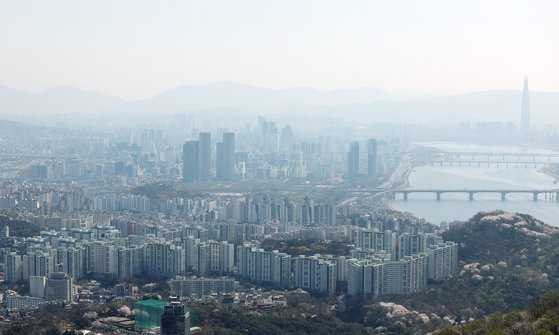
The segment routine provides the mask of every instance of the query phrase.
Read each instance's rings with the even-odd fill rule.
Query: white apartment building
[[[361,230],[356,230],[354,233],[354,243],[356,248],[360,248],[362,250],[371,250],[377,252],[383,251],[390,254],[392,261],[397,259],[396,249],[397,251],[397,234],[388,230],[386,231],[379,231],[372,229],[363,229]]]
[[[387,261],[381,258],[359,259],[352,260],[349,265],[348,276],[348,294],[353,295],[370,295],[374,297],[383,295],[402,294],[410,293],[419,291],[423,289],[427,286],[427,272],[428,254],[415,254],[410,256],[405,256],[401,259],[397,261]]]
[[[335,293],[337,280],[336,275],[337,272],[335,263],[322,259],[315,255],[316,256],[299,256],[295,258],[294,274],[295,282],[295,287],[305,290],[313,292],[323,293],[331,295]]]
[[[457,271],[458,257],[458,245],[453,242],[448,242],[444,243],[441,243],[437,245],[432,245],[426,250],[429,257],[428,266],[428,278],[432,280],[441,280],[447,278]]]

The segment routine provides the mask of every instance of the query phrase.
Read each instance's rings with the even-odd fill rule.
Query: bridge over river
[[[503,167],[510,168],[508,167],[525,168],[535,168],[548,165],[551,162],[543,161],[512,161],[490,160],[473,160],[461,159],[457,160],[453,159],[440,159],[438,160],[426,161],[425,163],[429,164],[433,166],[447,166],[470,167]]]
[[[549,153],[531,152],[474,152],[446,151],[441,153],[447,157],[454,159],[460,160],[460,158],[468,157],[472,160],[480,160],[480,158],[484,157],[488,160],[495,160],[500,158],[502,162],[506,160],[516,159],[517,161],[530,159],[533,161],[539,160],[543,160],[552,161],[552,158],[559,159],[559,153],[553,152]]]
[[[378,196],[382,195],[394,200],[397,195],[402,194],[404,200],[408,200],[408,195],[415,193],[429,193],[434,194],[436,200],[441,200],[441,196],[446,193],[456,193],[467,194],[469,200],[474,200],[475,194],[486,193],[500,195],[500,199],[504,201],[507,200],[507,194],[531,194],[533,201],[538,201],[540,195],[547,195],[547,198],[559,201],[559,189],[399,189],[395,190],[379,188],[368,189],[364,188],[362,189],[350,189],[349,192],[354,193],[364,193],[373,194]]]
[[[523,189],[455,189],[405,189],[401,190],[387,190],[386,192],[393,200],[397,194],[402,194],[404,200],[408,200],[408,195],[414,193],[431,193],[435,195],[437,200],[441,200],[441,195],[447,193],[462,193],[468,195],[469,200],[474,200],[474,194],[485,193],[500,194],[501,200],[507,200],[506,196],[511,193],[532,194],[533,201],[538,201],[539,195],[544,194],[548,195],[550,200],[555,198],[556,202],[559,198],[559,189],[539,189],[537,190]]]
[[[422,163],[434,166],[482,167],[488,167],[507,168],[511,167],[522,168],[535,168],[545,166],[549,164],[559,164],[559,153],[519,152],[471,152],[447,151],[441,153],[435,157]]]

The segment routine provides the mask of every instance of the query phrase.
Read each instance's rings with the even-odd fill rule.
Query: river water
[[[479,211],[487,211],[499,209],[529,214],[551,225],[559,226],[559,203],[541,194],[538,201],[534,202],[531,194],[507,194],[507,201],[501,201],[501,194],[476,194],[473,201],[468,201],[468,194],[449,193],[441,195],[441,200],[437,202],[435,194],[408,194],[408,200],[404,200],[400,194],[391,204],[396,210],[410,212],[419,217],[438,224],[442,221],[465,220],[471,217]],[[540,167],[515,167],[514,163],[506,167],[501,163],[498,168],[495,164],[481,164],[481,166],[433,166],[429,165],[416,167],[409,176],[410,189],[513,189],[517,190],[528,189],[550,189],[559,188],[559,184],[553,184],[555,179],[539,171]],[[434,147],[446,151],[475,152],[507,152],[511,153],[522,152],[552,152],[539,149],[508,146],[489,146],[469,144],[445,143],[422,143],[422,145]],[[504,159],[513,162],[518,158],[512,157]]]

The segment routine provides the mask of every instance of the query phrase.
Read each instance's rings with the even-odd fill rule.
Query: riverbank
[[[556,170],[551,168],[551,167],[546,166],[546,167],[541,168],[539,171],[542,173],[554,178],[555,182],[553,183],[558,184],[559,182],[559,171]]]

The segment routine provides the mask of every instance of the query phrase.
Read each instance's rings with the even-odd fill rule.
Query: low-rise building
[[[22,296],[15,294],[5,294],[4,299],[5,305],[6,303],[6,308],[11,309],[24,309],[37,308],[41,304],[45,302],[45,300],[41,298],[28,296]]]
[[[169,281],[172,296],[187,297],[193,295],[197,295],[199,296],[212,294],[216,293],[220,294],[233,293],[236,289],[236,284],[234,279],[230,278],[189,278],[177,276]]]

